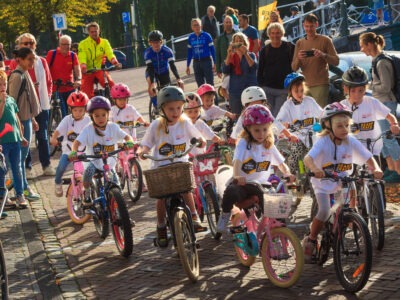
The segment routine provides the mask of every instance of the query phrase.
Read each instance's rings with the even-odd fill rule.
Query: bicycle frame
[[[76,199],[80,197],[80,196],[83,192],[83,185],[82,178],[84,170],[83,162],[79,161],[74,161],[73,164],[74,164],[73,173],[71,176],[72,191],[72,195],[74,199]]]
[[[131,179],[131,173],[129,167],[129,161],[132,159],[137,159],[138,157],[136,154],[135,150],[131,149],[133,150],[125,151],[123,151],[119,152],[118,157],[119,165],[122,166],[122,171],[124,178],[127,177],[130,181]]]

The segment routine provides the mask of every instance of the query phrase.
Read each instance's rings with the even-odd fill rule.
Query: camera
[[[237,49],[241,47],[242,45],[242,43],[232,43],[232,49]]]
[[[304,52],[307,58],[308,57],[313,57],[314,55],[314,50],[305,50]]]

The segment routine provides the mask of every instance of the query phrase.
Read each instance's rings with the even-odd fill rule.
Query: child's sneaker
[[[157,244],[159,247],[164,248],[168,246],[168,239],[167,230],[166,226],[160,227],[157,226]]]
[[[217,231],[222,234],[222,233],[226,232],[228,223],[229,223],[231,214],[230,213],[222,212],[218,221],[217,227]]]
[[[28,186],[28,187],[25,191],[24,189],[24,194],[25,198],[31,201],[37,200],[40,199],[40,195],[34,192],[30,186]]]
[[[192,214],[192,220],[195,232],[197,233],[198,232],[202,232],[207,230],[207,227],[203,227],[199,218],[197,214]]]
[[[315,258],[315,254],[317,246],[317,241],[315,240],[310,239],[307,235],[302,241],[302,245],[304,253],[304,259],[305,263],[309,264],[313,262],[313,258]]]
[[[18,197],[17,195],[17,198],[16,202],[20,209],[21,208],[26,208],[28,205],[28,203],[24,196],[25,195],[19,195]]]
[[[63,195],[63,191],[62,184],[56,184],[55,187],[55,193],[57,197],[62,197]]]

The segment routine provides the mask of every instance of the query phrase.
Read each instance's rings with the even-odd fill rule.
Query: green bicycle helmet
[[[181,88],[174,86],[166,86],[159,91],[157,98],[157,105],[159,109],[162,109],[162,106],[166,103],[170,102],[179,101],[186,102],[185,94]]]

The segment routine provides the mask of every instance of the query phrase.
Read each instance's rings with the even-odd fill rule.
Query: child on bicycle
[[[11,96],[7,95],[7,90],[8,78],[6,73],[2,70],[0,70],[0,132],[5,129],[6,124],[11,125],[13,130],[7,133],[2,137],[0,139],[0,144],[2,147],[2,152],[5,158],[4,164],[8,161],[9,163],[8,167],[11,168],[17,200],[17,205],[22,208],[26,208],[28,204],[24,196],[23,190],[22,169],[20,168],[24,167],[24,162],[21,162],[21,146],[26,147],[29,145],[23,134],[23,129],[19,118],[17,114],[19,112],[18,107],[15,101]],[[0,186],[5,186],[5,172],[6,166],[4,165],[4,169],[0,177]]]
[[[170,154],[179,151],[184,152],[189,146],[191,138],[197,138],[201,141],[203,148],[205,145],[205,140],[201,137],[201,133],[193,126],[192,122],[183,116],[183,106],[186,101],[184,92],[180,88],[173,86],[168,86],[161,89],[158,95],[158,106],[161,116],[150,124],[141,142],[141,146],[138,151],[138,155],[143,158],[143,154],[148,154],[152,149],[152,155],[158,158],[164,158]],[[165,217],[166,213],[165,202],[159,198],[157,201],[157,242],[160,247],[167,247],[168,243],[166,223]],[[182,195],[192,214],[192,218],[196,231],[202,231],[201,223],[197,214],[192,193],[189,192]],[[152,169],[162,166],[167,165],[169,161],[153,162],[152,163]],[[173,162],[184,162],[188,161],[188,155],[177,159]]]
[[[377,161],[380,162],[380,154],[382,150],[383,157],[392,156],[396,153],[400,154],[400,147],[395,140],[391,143],[385,144],[382,139],[378,139],[381,134],[381,130],[377,121],[386,119],[390,124],[390,129],[392,133],[399,134],[400,129],[396,117],[390,113],[390,109],[379,100],[370,96],[365,95],[366,89],[368,82],[368,76],[365,70],[357,66],[352,66],[343,74],[342,78],[344,91],[347,96],[341,103],[350,107],[353,112],[352,118],[353,122],[351,129],[352,134],[357,138],[365,140],[369,138],[373,141],[377,140],[372,144],[373,148],[369,149],[372,153]],[[389,163],[387,168],[384,173],[384,179],[389,178],[390,169],[394,169],[394,163]],[[366,142],[361,142],[367,147]]]
[[[230,218],[232,208],[234,204],[248,200],[252,203],[259,203],[260,208],[263,208],[263,193],[255,186],[246,182],[251,181],[257,181],[261,184],[267,184],[267,180],[269,176],[270,165],[277,166],[285,176],[293,180],[294,176],[290,172],[288,166],[284,163],[284,159],[277,149],[274,144],[274,136],[272,130],[272,126],[274,119],[270,111],[263,105],[257,104],[247,107],[243,113],[243,125],[244,129],[241,134],[235,150],[233,161],[233,178],[238,184],[230,184],[225,190],[222,201],[222,208],[223,212],[217,224],[217,231],[221,233],[225,231]]]
[[[149,123],[145,121],[140,113],[136,110],[134,106],[128,104],[129,97],[132,95],[128,86],[122,83],[117,83],[112,87],[111,91],[111,95],[115,102],[115,106],[111,107],[110,121],[111,121],[119,125],[128,126],[132,126],[136,123],[144,124],[145,127],[149,126]],[[136,129],[122,128],[125,132],[131,136],[136,141]]]
[[[111,105],[108,99],[102,96],[96,96],[91,98],[88,104],[87,109],[92,122],[86,126],[72,144],[71,151],[69,155],[69,159],[72,160],[76,159],[78,150],[80,146],[86,147],[85,152],[89,155],[98,155],[102,153],[115,151],[117,143],[123,139],[126,143],[126,148],[131,150],[134,146],[132,138],[116,124],[108,121],[111,108]],[[83,177],[83,183],[85,190],[85,198],[82,205],[89,208],[92,204],[90,188],[91,181],[97,169],[103,171],[103,164],[102,159],[96,159],[91,161],[85,169]],[[109,166],[113,175],[111,179],[114,182],[119,183],[118,177],[115,171],[116,159],[113,157],[109,157],[108,162]]]
[[[221,140],[211,129],[202,119],[200,119],[202,107],[202,103],[201,99],[198,94],[190,92],[186,94],[186,101],[184,105],[184,113],[188,116],[192,123],[199,131],[206,140],[210,140],[214,143],[219,143]],[[204,153],[204,149],[198,148],[194,148],[190,153],[195,156],[195,155]]]
[[[68,156],[72,148],[72,144],[83,129],[87,125],[91,122],[89,116],[86,115],[86,107],[89,101],[88,96],[83,92],[72,92],[67,99],[67,104],[71,110],[71,114],[64,117],[54,132],[49,142],[56,147],[59,143],[58,138],[62,137],[61,148],[62,146],[62,153],[56,170],[55,181],[55,193],[57,197],[63,196],[62,178],[70,162]],[[77,151],[84,152],[84,147],[80,147]]]
[[[317,237],[330,215],[330,194],[336,193],[341,188],[338,182],[323,179],[326,170],[342,173],[347,173],[351,172],[353,164],[362,164],[367,163],[369,169],[377,179],[382,177],[382,171],[370,152],[355,138],[349,134],[352,114],[352,111],[346,106],[340,103],[336,102],[326,106],[323,110],[321,121],[323,130],[320,134],[320,137],[305,157],[304,162],[307,168],[316,175],[311,180],[318,204],[318,212],[312,221],[310,234],[303,239],[302,243],[304,251],[306,263],[311,263],[314,257],[317,244]]]

